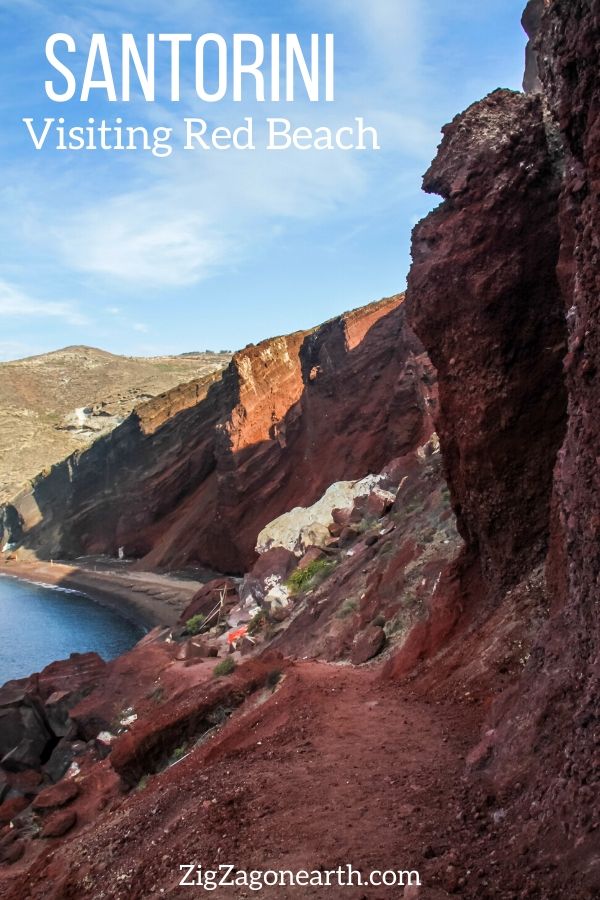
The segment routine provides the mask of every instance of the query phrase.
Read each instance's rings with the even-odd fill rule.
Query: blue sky
[[[67,0],[0,0],[1,70],[0,223],[0,359],[9,359],[82,342],[120,353],[148,355],[212,348],[237,348],[266,337],[314,325],[342,311],[404,289],[412,227],[437,201],[421,193],[421,178],[439,144],[441,126],[469,104],[497,87],[520,88],[525,40],[519,24],[524,0],[264,0],[101,0],[84,4]],[[72,33],[81,49],[72,67],[81,69],[90,33],[103,32],[112,40],[125,31],[142,39],[148,32],[231,33],[334,33],[336,46],[336,102],[231,103],[203,104],[194,96],[192,70],[182,67],[182,82],[188,86],[177,104],[162,96],[152,105],[135,95],[128,104],[101,101],[52,103],[45,94],[44,81],[55,74],[45,59],[45,39],[54,32]],[[85,124],[89,115],[134,125],[178,124],[185,116],[204,116],[214,124],[237,125],[244,116],[286,116],[296,125],[337,127],[361,116],[378,129],[382,148],[379,152],[312,151],[175,153],[166,159],[146,153],[58,152],[51,146],[36,152],[21,119],[61,116],[71,125]]]

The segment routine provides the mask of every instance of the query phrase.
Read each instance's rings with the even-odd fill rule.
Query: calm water
[[[78,593],[21,582],[10,577],[0,576],[0,685],[9,679],[20,678],[39,671],[50,662],[68,657],[71,653],[95,651],[107,661],[128,649],[142,637],[143,631],[111,610]]]

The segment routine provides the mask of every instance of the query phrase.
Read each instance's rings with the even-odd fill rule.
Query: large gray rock
[[[50,728],[54,734],[59,737],[66,737],[73,728],[73,724],[69,716],[69,711],[70,707],[74,706],[79,695],[68,691],[57,691],[51,694],[44,705],[45,716]]]
[[[337,482],[331,485],[320,499],[310,507],[297,507],[273,520],[259,534],[256,547],[257,552],[262,554],[274,547],[283,547],[300,557],[310,546],[325,547],[330,539],[329,526],[334,523],[333,511],[353,506],[355,498],[370,494],[382,479],[382,475],[369,475],[360,480]]]
[[[0,710],[0,741],[1,765],[9,771],[20,771],[27,769],[39,767],[40,763],[48,744],[53,737],[38,709],[33,706],[21,706],[19,707]]]
[[[59,781],[68,770],[74,758],[75,754],[74,743],[63,738],[59,742],[52,752],[48,760],[43,766],[43,770],[50,779],[54,782]]]

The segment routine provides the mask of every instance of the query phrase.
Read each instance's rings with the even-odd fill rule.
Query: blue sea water
[[[132,647],[143,635],[143,630],[111,610],[77,592],[19,581],[11,577],[0,576],[0,685],[9,679],[21,678],[40,670],[53,661],[67,658],[71,653],[95,651],[105,660],[114,658]]]

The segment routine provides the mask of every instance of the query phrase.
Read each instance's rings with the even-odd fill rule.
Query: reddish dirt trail
[[[349,863],[366,875],[373,869],[417,869],[425,882],[419,897],[435,899],[450,896],[443,888],[428,886],[427,869],[433,863],[446,872],[445,881],[453,879],[450,832],[456,824],[465,754],[476,739],[478,713],[471,707],[449,707],[412,698],[395,685],[379,681],[379,670],[359,670],[313,662],[294,664],[275,693],[266,702],[243,706],[219,733],[172,768],[151,779],[145,789],[125,796],[112,811],[61,844],[60,858],[51,859],[49,842],[40,842],[40,857],[13,869],[12,887],[6,881],[0,895],[13,898],[125,898],[212,896],[216,898],[272,897],[386,900],[403,896],[403,888],[337,887],[266,888],[258,894],[245,887],[223,887],[209,893],[200,888],[179,888],[179,863],[201,864],[206,868],[230,862],[240,869],[333,869]]]

